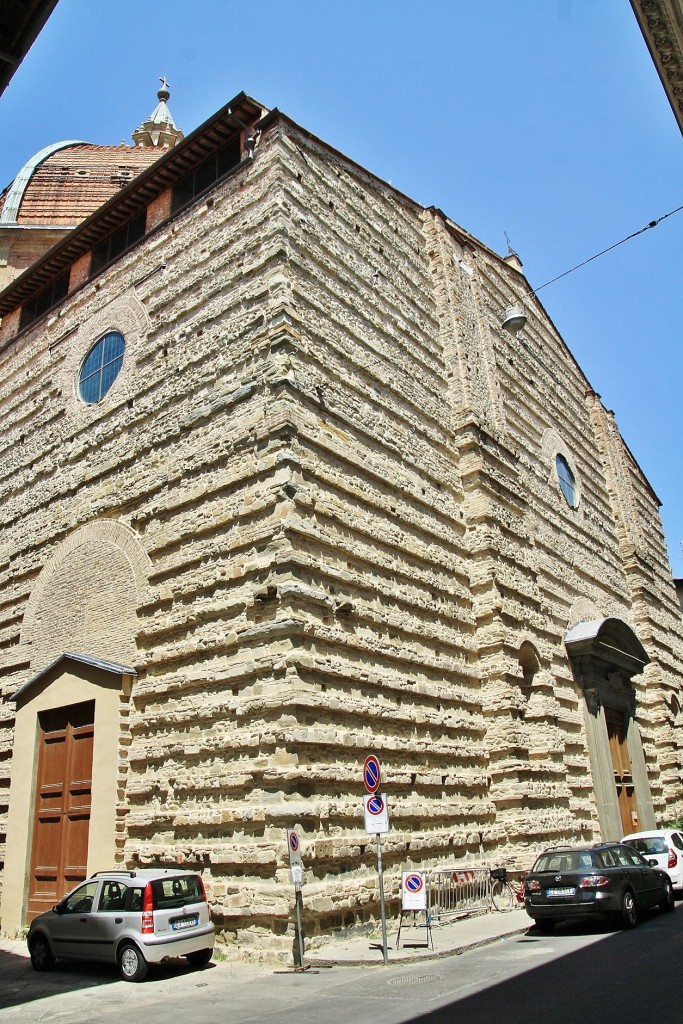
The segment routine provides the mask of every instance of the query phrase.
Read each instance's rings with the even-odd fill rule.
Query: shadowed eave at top
[[[73,652],[63,652],[15,691],[11,699],[15,703],[23,699],[45,678],[55,670],[61,663],[74,662],[117,676],[138,676],[135,668],[92,656]]]

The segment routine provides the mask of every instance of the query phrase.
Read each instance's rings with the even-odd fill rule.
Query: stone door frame
[[[20,930],[27,922],[29,883],[32,854],[40,732],[39,713],[80,703],[94,702],[94,739],[92,773],[92,801],[87,856],[87,874],[114,866],[116,849],[117,777],[121,752],[121,703],[129,701],[133,679],[138,674],[134,668],[86,655],[64,653],[20,688],[14,695],[17,708],[14,733],[6,851],[2,896],[2,928],[9,933]]]
[[[621,619],[606,618],[577,624],[569,630],[564,639],[575,679],[583,698],[583,714],[598,817],[602,839],[608,842],[621,839],[623,831],[605,711],[606,707],[622,713],[626,732],[626,744],[631,764],[633,786],[639,819],[638,830],[655,828],[655,817],[646,765],[636,714],[637,703],[633,677],[641,673],[650,659],[631,627]]]

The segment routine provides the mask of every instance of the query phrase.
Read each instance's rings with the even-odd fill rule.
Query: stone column
[[[644,754],[639,729],[637,724],[633,717],[629,716],[627,722],[627,745],[631,766],[641,830],[653,829],[656,827],[654,810]]]
[[[602,840],[619,840],[622,834],[621,820],[614,781],[614,771],[611,758],[606,721],[597,686],[584,685],[584,717],[593,782]]]

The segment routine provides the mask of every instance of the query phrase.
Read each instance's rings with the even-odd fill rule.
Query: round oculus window
[[[82,365],[79,376],[79,393],[82,400],[88,404],[93,404],[98,402],[105,396],[112,386],[122,367],[125,349],[125,339],[119,332],[111,331],[98,340],[88,353]]]
[[[556,468],[559,482],[562,493],[568,505],[572,508],[576,508],[578,503],[576,480],[574,475],[566,459],[560,453],[556,457]]]

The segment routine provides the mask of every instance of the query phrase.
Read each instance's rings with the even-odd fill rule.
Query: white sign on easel
[[[403,871],[402,876],[401,894],[402,898],[402,910],[407,911],[423,911],[427,909],[427,891],[424,873],[415,871]]]

